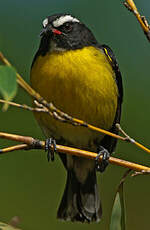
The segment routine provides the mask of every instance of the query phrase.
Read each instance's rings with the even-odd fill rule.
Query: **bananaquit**
[[[53,103],[57,108],[70,115],[98,127],[117,133],[115,124],[120,122],[122,98],[123,94],[121,74],[115,57],[112,51],[108,46],[99,44],[90,30],[79,20],[69,14],[56,14],[46,18],[43,22],[43,29],[41,32],[41,40],[39,48],[34,58],[31,70],[31,83],[33,88],[46,100]],[[87,129],[83,127],[76,127],[56,120],[47,114],[43,113],[35,113],[35,116],[46,137],[55,139],[58,144],[66,145],[92,151],[99,151],[99,155],[103,154],[103,161],[98,165],[92,160],[63,154],[59,154],[63,164],[67,172],[67,180],[65,189],[61,203],[58,210],[57,217],[60,219],[65,220],[85,222],[100,221],[102,213],[101,205],[96,178],[96,170],[103,171],[107,165],[109,154],[113,152],[116,145],[116,139]]]

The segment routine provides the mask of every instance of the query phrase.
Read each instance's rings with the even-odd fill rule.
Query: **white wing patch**
[[[43,20],[43,27],[45,28],[47,26],[48,22],[48,18],[47,18]]]
[[[81,22],[76,18],[75,18],[70,15],[64,15],[66,16],[62,16],[54,21],[53,20],[53,25],[54,27],[58,27],[62,25],[67,22]]]

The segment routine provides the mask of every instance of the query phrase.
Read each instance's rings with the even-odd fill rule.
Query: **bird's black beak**
[[[40,37],[41,37],[46,34],[48,33],[52,35],[52,34],[57,35],[63,34],[62,33],[62,32],[56,29],[54,29],[51,25],[47,25],[49,26],[44,27],[40,33]]]
[[[40,35],[41,38],[45,33],[46,35],[46,28],[43,28],[40,33],[39,35]]]
[[[51,25],[49,25],[45,27],[41,30],[40,35],[41,38],[44,34],[50,33],[53,34],[52,30],[53,32],[53,29]]]

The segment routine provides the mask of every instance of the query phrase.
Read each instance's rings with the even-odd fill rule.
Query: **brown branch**
[[[133,170],[129,169],[126,171],[125,172],[122,177],[117,190],[118,191],[120,186],[122,185],[120,184],[123,184],[128,176],[131,172]]]
[[[45,149],[45,141],[41,141],[28,136],[22,136],[13,134],[3,133],[5,132],[0,132],[0,138],[8,139],[13,141],[17,141],[25,144],[22,144],[5,148],[0,150],[0,154],[2,154],[10,152],[16,150],[25,149],[23,150],[36,149]],[[96,158],[97,154],[97,153],[87,151],[69,147],[64,146],[60,145],[56,145],[57,151],[61,153],[73,155],[80,157],[83,157],[94,160]],[[146,172],[150,172],[150,168],[145,166],[134,163],[117,158],[111,156],[109,159],[109,163],[127,168],[131,169],[138,172],[142,172],[143,170]],[[100,162],[102,158],[102,155],[99,160]],[[50,147],[53,148],[53,147],[54,146]]]
[[[150,42],[150,27],[145,17],[146,16],[141,16],[139,13],[137,8],[133,0],[125,0],[125,2],[123,3],[127,8],[127,9],[133,13],[137,19],[141,26],[141,27],[143,30],[149,42]]]
[[[6,103],[13,106],[24,109],[31,111],[37,112],[41,112],[48,113],[49,115],[49,110],[41,104],[39,103],[35,100],[34,102],[36,106],[39,106],[34,108],[33,108],[24,104],[22,105],[17,103],[11,102],[4,100],[0,99],[0,103]],[[128,135],[126,133],[121,127],[120,124],[117,123],[116,126],[118,129],[125,137],[121,137],[124,138],[121,140],[127,141],[133,144],[134,144],[145,151],[149,153],[150,153],[150,150],[138,142],[136,141]],[[58,117],[58,119],[61,119],[61,117]]]
[[[0,150],[0,154],[2,154],[14,151],[19,150],[24,150],[28,148],[28,145],[26,144],[21,144],[13,146],[12,146],[1,149]]]

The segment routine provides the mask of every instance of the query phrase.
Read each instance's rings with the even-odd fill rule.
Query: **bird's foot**
[[[96,169],[97,171],[104,172],[104,171],[108,165],[109,163],[108,159],[109,161],[110,154],[107,149],[103,148],[105,147],[100,146],[99,149],[98,154],[95,159],[95,163]],[[100,156],[102,156],[102,160],[100,163],[99,160]]]
[[[56,143],[55,139],[51,138],[47,138],[49,139],[46,139],[45,144],[45,152],[47,152],[47,157],[48,161],[54,161],[54,153],[56,152],[57,148],[56,147]]]

